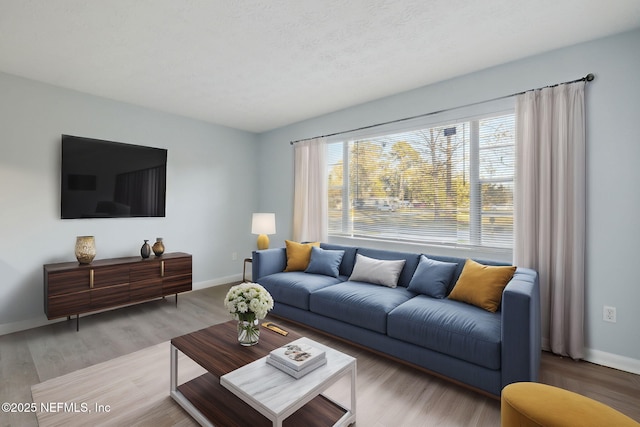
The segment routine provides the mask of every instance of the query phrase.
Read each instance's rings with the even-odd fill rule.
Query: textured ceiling
[[[0,71],[88,93],[250,131],[259,132],[538,53],[640,27],[640,1],[636,0],[348,0],[102,0],[0,0]]]

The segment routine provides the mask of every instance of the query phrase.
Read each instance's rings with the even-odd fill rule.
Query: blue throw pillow
[[[427,295],[436,298],[445,298],[447,290],[454,274],[457,264],[433,260],[422,254],[418,266],[408,286],[408,290],[418,293]]]
[[[344,250],[327,250],[313,246],[311,249],[311,253],[309,265],[305,271],[306,273],[319,274],[335,277],[339,277],[339,268],[345,252]]]

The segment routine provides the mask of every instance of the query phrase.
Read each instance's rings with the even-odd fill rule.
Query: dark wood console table
[[[48,319],[76,316],[76,325],[79,330],[79,314],[112,308],[175,294],[177,304],[178,293],[192,290],[192,255],[185,253],[166,253],[161,256],[144,259],[140,257],[131,257],[97,260],[85,266],[76,262],[69,262],[44,265],[44,309]]]

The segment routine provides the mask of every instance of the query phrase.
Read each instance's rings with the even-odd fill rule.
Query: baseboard
[[[598,350],[585,348],[585,357],[582,359],[588,362],[615,369],[631,373],[640,375],[640,360]],[[542,337],[542,351],[550,351],[549,338]]]
[[[48,320],[44,315],[40,318],[36,318],[10,323],[0,324],[0,336],[22,331],[51,324],[57,322],[64,321],[68,320],[66,318],[62,318],[53,320]]]
[[[194,283],[192,285],[192,290],[199,290],[211,287],[229,284],[242,281],[242,274],[236,274],[234,275],[227,276],[205,281]]]
[[[640,360],[598,350],[590,349],[586,348],[585,351],[585,356],[584,360],[596,364],[640,375]]]

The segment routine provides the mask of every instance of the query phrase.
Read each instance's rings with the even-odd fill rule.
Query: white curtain
[[[584,311],[586,188],[586,170],[584,81],[526,92],[517,97],[516,110],[517,154],[514,261],[516,265],[533,268],[538,271],[540,279],[543,348],[558,354],[578,359],[584,358]]]
[[[293,239],[297,241],[317,241],[326,242],[328,233],[327,175],[326,152],[327,148],[325,139],[319,138],[295,143],[294,186]]]

